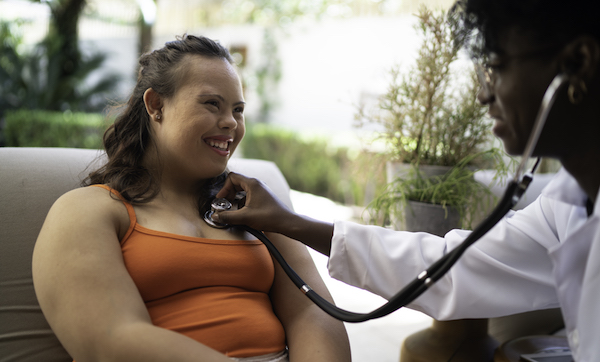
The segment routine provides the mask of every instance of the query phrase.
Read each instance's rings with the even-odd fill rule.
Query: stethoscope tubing
[[[312,301],[321,309],[332,317],[342,321],[356,323],[378,318],[385,316],[412,302],[436,282],[457,262],[466,249],[474,243],[497,223],[515,204],[514,192],[520,186],[513,181],[508,187],[502,199],[490,214],[461,244],[438,260],[384,304],[370,313],[356,313],[339,308],[322,297],[309,286],[302,279],[285,260],[278,250],[264,233],[244,225],[237,225],[236,227],[246,231],[258,238],[267,248],[273,257],[277,261],[293,283]]]
[[[417,278],[412,281],[380,307],[368,313],[356,313],[345,310],[334,305],[322,297],[303,281],[285,260],[281,254],[264,233],[244,225],[236,225],[235,227],[245,230],[259,239],[263,243],[291,280],[302,292],[327,314],[341,321],[356,323],[383,317],[412,302],[446,274],[465,252],[470,247],[498,223],[517,203],[525,192],[532,180],[532,176],[539,164],[540,159],[537,160],[531,171],[521,176],[541,134],[558,90],[568,80],[564,74],[558,74],[549,85],[545,93],[530,136],[524,151],[522,160],[513,179],[508,185],[502,198],[486,219],[471,232],[462,243],[435,262],[426,270],[420,273]]]

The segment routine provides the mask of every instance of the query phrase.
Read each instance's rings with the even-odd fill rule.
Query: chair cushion
[[[68,190],[78,187],[82,178],[85,177],[84,171],[93,160],[103,154],[99,151],[52,148],[0,148],[0,351],[3,361],[72,361],[50,329],[39,307],[33,288],[31,268],[31,257],[36,239],[48,211],[56,199]]]

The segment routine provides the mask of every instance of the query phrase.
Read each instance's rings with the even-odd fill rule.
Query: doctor
[[[488,106],[490,116],[496,120],[492,131],[502,140],[507,152],[515,156],[523,153],[546,89],[557,74],[566,74],[567,80],[559,90],[540,138],[533,155],[560,159],[563,168],[535,202],[523,210],[510,213],[479,241],[469,249],[447,275],[409,306],[440,320],[493,317],[540,309],[560,307],[564,315],[570,346],[577,361],[600,362],[600,210],[598,196],[600,177],[600,40],[599,4],[594,0],[467,0],[453,8],[463,21],[459,39],[465,40],[470,54],[485,66],[486,77],[478,98],[481,103]],[[404,232],[340,221],[330,224],[299,215],[283,206],[259,181],[232,173],[217,197],[232,198],[237,190],[247,191],[247,204],[240,211],[219,212],[218,221],[231,224],[245,224],[257,229],[285,234],[329,256],[329,272],[333,277],[388,298],[414,279],[416,275],[462,241],[470,231],[455,230],[442,237],[421,233]]]

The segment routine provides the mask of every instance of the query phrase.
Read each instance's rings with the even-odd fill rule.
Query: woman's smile
[[[227,156],[230,154],[229,147],[230,143],[232,142],[232,138],[224,139],[221,137],[217,138],[208,138],[204,139],[204,142],[214,151],[218,154],[223,156]]]

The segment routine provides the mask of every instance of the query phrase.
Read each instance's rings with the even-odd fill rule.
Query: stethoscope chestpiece
[[[221,229],[228,228],[230,225],[217,222],[212,219],[212,215],[217,211],[224,211],[228,210],[232,208],[232,204],[227,199],[223,198],[219,198],[214,200],[211,204],[211,210],[209,210],[205,213],[204,218],[205,222],[212,227]]]

